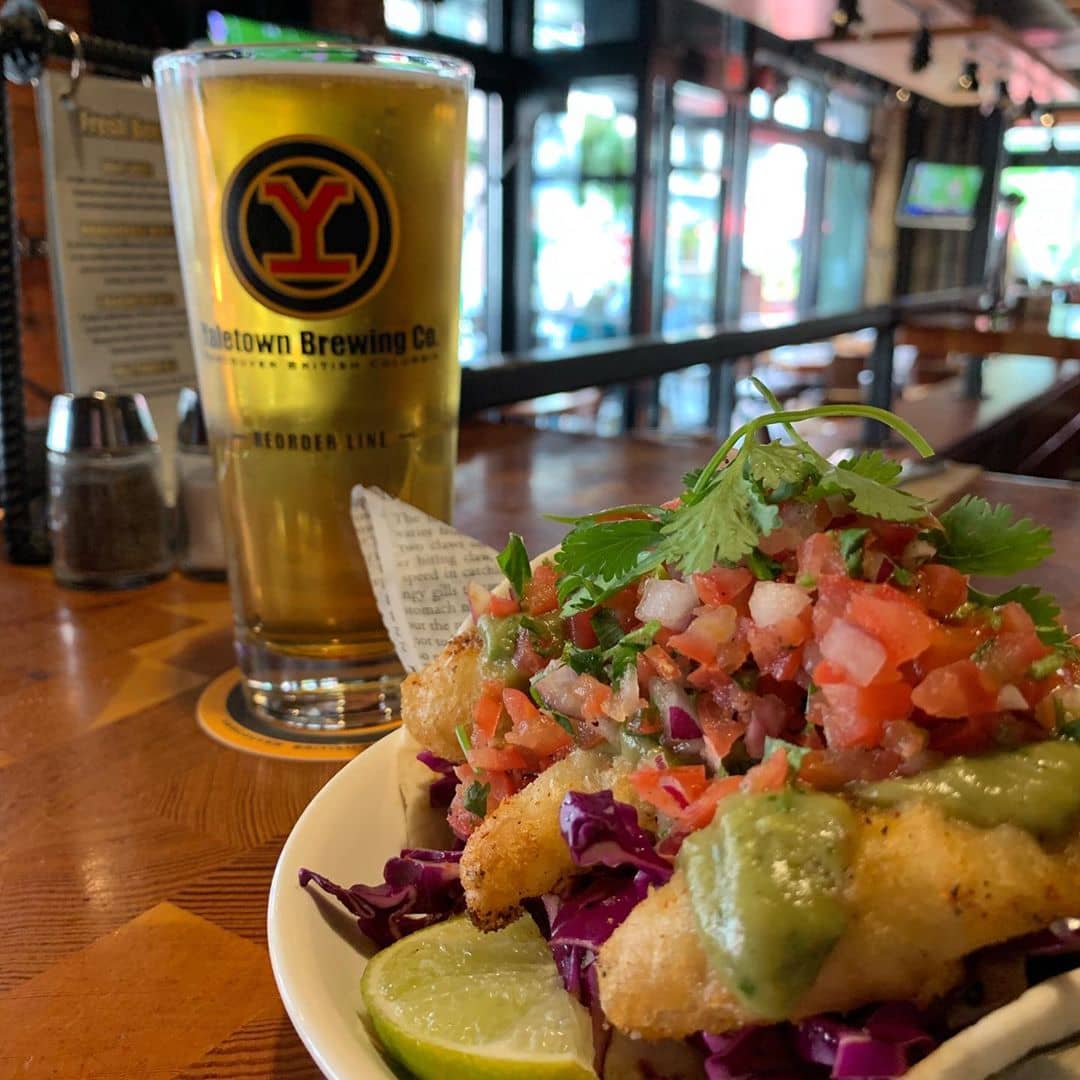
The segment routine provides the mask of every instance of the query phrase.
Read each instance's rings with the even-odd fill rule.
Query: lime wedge
[[[362,996],[377,1033],[390,1054],[423,1080],[593,1080],[591,1026],[587,1011],[564,990],[548,947],[531,919],[524,917],[499,932],[482,933],[463,916],[416,932],[375,955],[366,967],[361,984]]]

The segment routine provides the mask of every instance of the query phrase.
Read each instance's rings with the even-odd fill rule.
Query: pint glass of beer
[[[350,491],[355,484],[375,485],[445,521],[450,516],[459,401],[458,316],[467,105],[472,69],[455,59],[399,50],[328,44],[278,44],[184,51],[163,56],[154,63],[177,239],[199,383],[215,459],[226,535],[238,657],[249,708],[264,721],[292,724],[331,735],[346,727],[380,728],[392,720],[401,671],[380,619],[350,516]]]

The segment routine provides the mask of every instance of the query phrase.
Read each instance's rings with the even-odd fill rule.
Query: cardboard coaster
[[[203,692],[197,704],[197,718],[200,728],[212,739],[235,750],[266,757],[295,761],[325,762],[350,760],[368,746],[399,727],[400,720],[334,734],[316,734],[300,728],[292,730],[268,723],[249,711],[241,691],[239,671],[233,669],[216,678]]]

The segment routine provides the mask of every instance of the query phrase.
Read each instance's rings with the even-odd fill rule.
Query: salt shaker
[[[198,390],[187,386],[180,393],[178,403],[177,494],[178,561],[180,570],[186,575],[202,579],[221,580],[225,577],[226,562],[224,541],[213,459],[209,447],[206,427]]]
[[[161,456],[156,432],[145,398],[140,394],[112,394],[99,391],[87,395],[61,394],[52,400],[46,438],[50,501],[48,517],[55,579],[62,585],[79,588],[123,589],[142,585],[167,575],[172,567],[168,508],[165,504]]]

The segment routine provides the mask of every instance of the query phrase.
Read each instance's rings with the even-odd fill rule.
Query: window
[[[808,152],[801,146],[764,132],[752,134],[749,154],[743,240],[743,312],[761,313],[766,322],[796,315],[801,286],[803,239],[806,224]]]
[[[491,247],[489,242],[491,214],[499,211],[499,178],[491,176],[490,159],[491,139],[498,139],[498,99],[475,90],[470,97],[468,117],[468,160],[466,169],[461,284],[461,319],[459,353],[462,364],[469,364],[486,353],[497,349],[498,343],[490,340],[491,310],[492,299],[489,292]]]
[[[827,135],[863,143],[869,138],[872,113],[870,107],[840,92],[833,90],[828,93],[824,124],[824,130]]]
[[[583,47],[585,40],[584,0],[534,0],[533,47],[539,51]]]
[[[556,348],[588,340],[628,334],[634,164],[636,128],[633,112],[636,96],[634,80],[580,81],[571,85],[565,111],[540,114],[533,133],[532,236],[533,264],[530,302],[532,343]]]
[[[384,17],[388,29],[409,35],[420,35],[433,32],[443,36],[476,44],[487,44],[488,37],[487,0],[384,0]]]
[[[1004,138],[1004,143],[1006,151],[1013,154],[1037,153],[1049,151],[1052,145],[1052,139],[1051,130],[1038,125],[1012,127],[1006,132]]]
[[[721,210],[722,170],[726,100],[723,93],[681,81],[674,86],[673,121],[670,137],[664,276],[664,293],[661,327],[666,332],[685,331],[716,322]],[[660,377],[661,426],[681,431],[707,424],[709,367],[702,365]]]
[[[803,78],[791,78],[785,92],[772,103],[772,117],[777,123],[802,130],[808,130],[813,124],[813,100],[815,91],[813,85]]]
[[[872,170],[869,162],[830,157],[826,162],[824,208],[822,223],[817,309],[822,312],[835,312],[856,309],[861,306],[867,251]]]
[[[661,326],[664,331],[684,330],[715,322],[719,250],[721,174],[723,147],[723,121],[727,105],[722,93],[680,81],[674,88],[674,122],[671,130],[664,273],[664,300]]]

